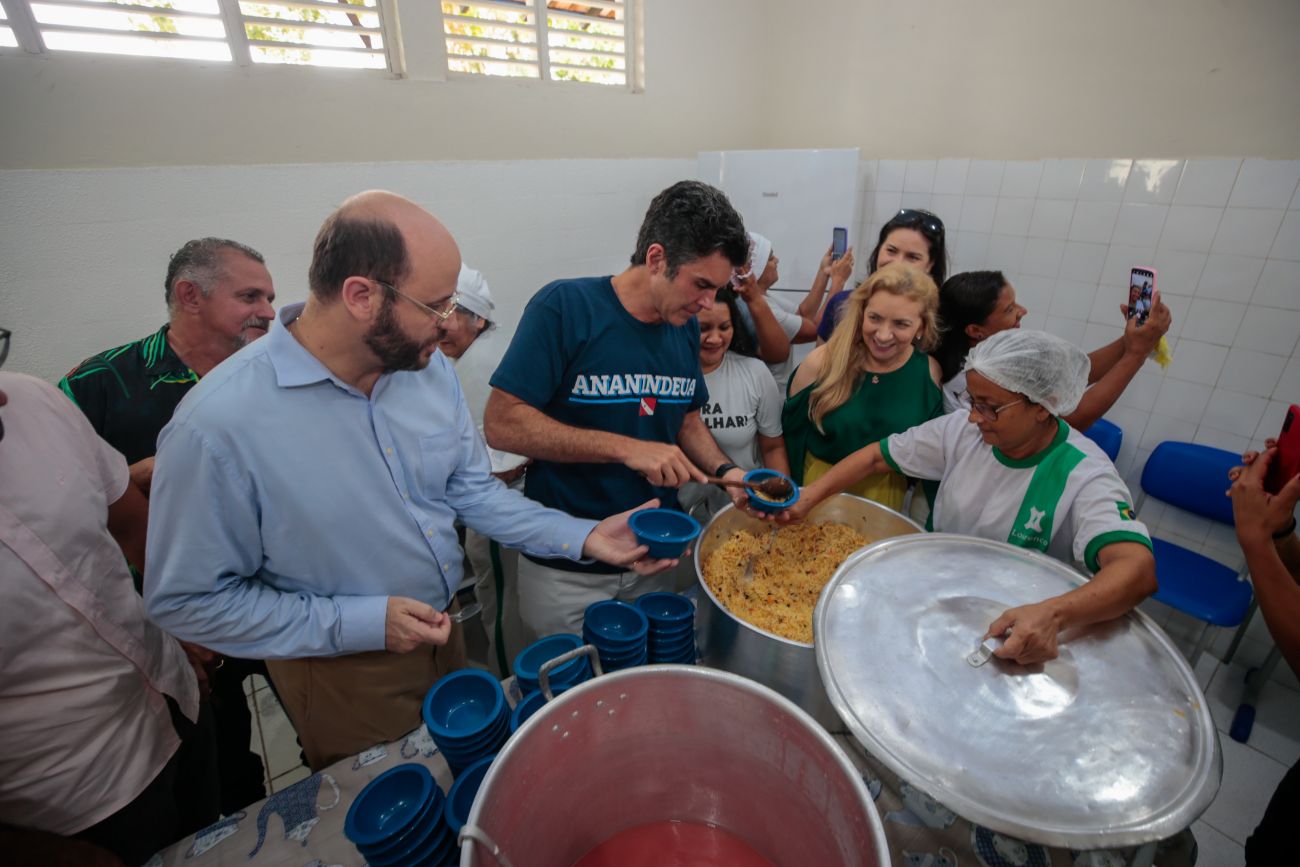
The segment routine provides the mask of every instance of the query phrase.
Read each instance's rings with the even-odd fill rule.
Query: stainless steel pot
[[[781,637],[733,616],[716,598],[703,579],[702,564],[713,551],[741,529],[763,534],[773,527],[728,505],[715,516],[701,534],[694,556],[696,572],[701,589],[696,611],[696,627],[703,664],[738,674],[768,686],[798,705],[827,729],[840,728],[840,719],[828,699],[819,673],[814,645]],[[922,532],[922,528],[912,520],[876,502],[848,494],[840,494],[821,503],[807,518],[813,522],[839,522],[855,528],[871,541]]]
[[[890,863],[881,820],[858,772],[828,734],[790,702],[761,685],[724,672],[688,666],[657,666],[629,669],[591,679],[543,706],[506,744],[484,779],[462,835],[461,867],[569,867],[590,850],[619,832],[648,823],[673,819],[713,824],[731,833],[781,867],[868,867]]]

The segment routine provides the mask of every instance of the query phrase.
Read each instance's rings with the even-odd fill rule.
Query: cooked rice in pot
[[[777,530],[770,551],[766,551],[770,532],[739,531],[710,554],[703,563],[703,577],[713,594],[731,614],[759,628],[795,641],[811,643],[813,611],[822,589],[836,570],[850,554],[868,544],[868,539],[847,525],[830,522],[818,524],[805,523],[788,525]],[[751,556],[755,556],[752,582],[747,582],[743,576]]]

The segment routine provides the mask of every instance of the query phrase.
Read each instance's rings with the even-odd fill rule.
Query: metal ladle
[[[763,494],[777,502],[788,500],[794,493],[793,487],[789,480],[779,476],[773,476],[756,483],[740,480],[731,480],[718,477],[706,477],[707,482],[723,486],[740,487],[756,491]]]

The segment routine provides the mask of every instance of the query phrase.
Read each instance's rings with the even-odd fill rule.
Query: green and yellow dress
[[[822,432],[809,419],[809,402],[814,383],[787,397],[782,414],[784,436],[794,479],[801,485],[810,483],[821,477],[836,463],[860,448],[944,414],[942,393],[931,377],[929,355],[914,348],[909,359],[897,370],[880,374],[865,372],[848,401],[822,419]],[[868,477],[846,491],[898,510],[902,509],[908,479],[892,471]]]

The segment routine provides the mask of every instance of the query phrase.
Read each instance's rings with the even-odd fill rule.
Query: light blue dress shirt
[[[462,577],[462,556],[454,527],[455,518],[482,534],[537,556],[579,559],[584,541],[595,524],[540,506],[491,477],[486,447],[472,422],[452,365],[438,352],[424,370],[383,374],[368,397],[336,377],[300,344],[285,327],[302,312],[300,303],[282,308],[268,335],[229,357],[189,392],[160,436],[150,501],[145,598],[150,617],[170,633],[226,654],[255,659],[325,656],[384,649],[387,597],[408,596],[445,610]]]

